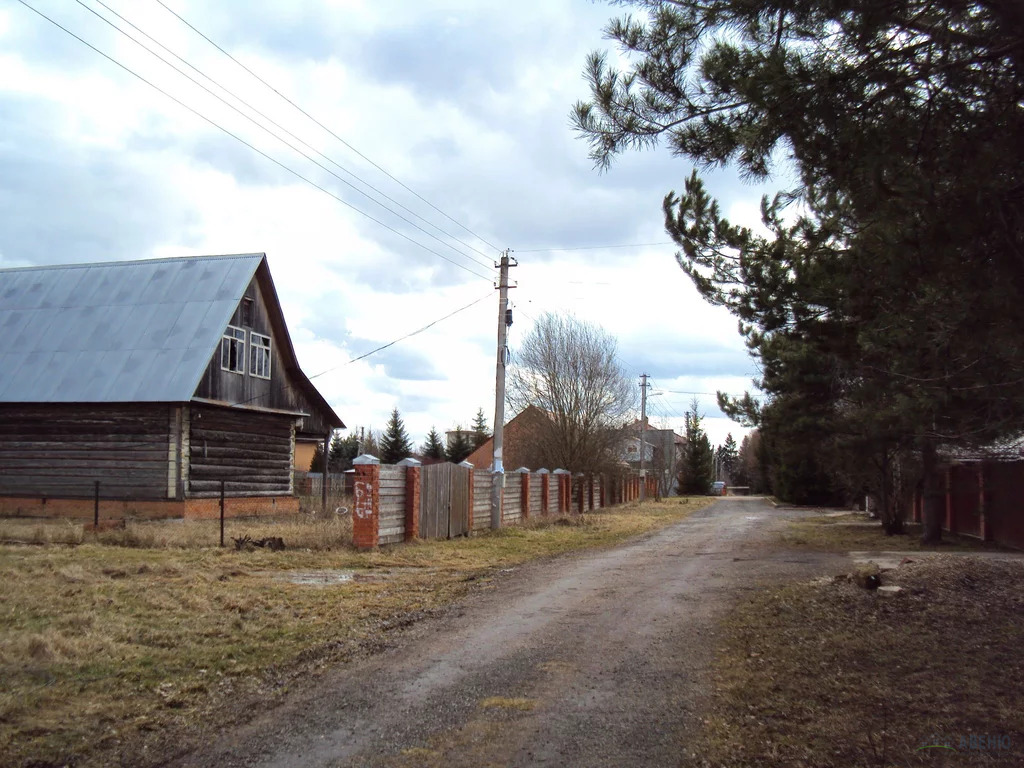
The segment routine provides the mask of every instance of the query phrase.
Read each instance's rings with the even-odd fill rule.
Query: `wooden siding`
[[[263,407],[309,414],[303,421],[298,431],[299,435],[321,437],[330,433],[331,429],[322,411],[311,402],[289,371],[282,353],[285,348],[286,329],[273,323],[268,308],[268,299],[261,290],[258,275],[250,283],[229,324],[246,330],[245,373],[221,370],[221,341],[217,346],[195,392],[196,397],[234,404],[240,403]],[[271,337],[271,379],[256,377],[249,371],[250,353],[249,336],[251,332]],[[252,300],[251,323],[245,322],[243,309],[246,299]]]
[[[0,495],[41,496],[59,498],[88,498],[94,496],[95,480],[99,482],[102,499],[172,499],[177,488],[177,447],[170,437],[177,408],[162,404],[95,405],[57,404],[44,405],[2,404],[0,408]]]
[[[542,476],[533,472],[530,476],[529,503],[531,516],[542,515],[542,501],[543,497]]]
[[[505,485],[503,499],[503,503],[502,524],[509,524],[517,522],[521,519],[522,503],[522,482],[521,475],[516,473],[509,473],[505,475]]]
[[[473,470],[474,493],[471,501],[473,512],[473,531],[490,530],[490,515],[491,471],[483,469]]]
[[[379,544],[397,543],[404,540],[405,526],[406,470],[404,466],[381,465],[380,469],[379,490]]]
[[[289,495],[292,481],[292,417],[251,411],[193,404],[189,409],[188,430],[188,497],[219,496],[221,480],[225,480],[225,493],[232,496]]]
[[[559,480],[562,475],[551,474],[550,477],[548,493],[548,506],[549,514],[559,514],[559,509],[558,505],[559,501]]]

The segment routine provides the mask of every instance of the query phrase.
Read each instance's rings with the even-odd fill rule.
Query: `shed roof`
[[[190,400],[225,328],[265,255],[243,254],[9,269],[0,270],[0,402],[181,402]]]

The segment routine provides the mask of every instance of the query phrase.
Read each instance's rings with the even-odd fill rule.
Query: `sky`
[[[493,424],[497,301],[494,262],[507,247],[520,265],[511,270],[513,321],[508,340],[512,355],[538,316],[563,311],[600,326],[617,340],[619,359],[632,377],[650,374],[650,423],[682,431],[683,416],[695,396],[713,445],[747,432],[720,414],[713,393],[748,391],[757,373],[730,314],[703,301],[679,267],[663,227],[661,201],[669,190],[681,189],[693,163],[660,150],[622,155],[607,173],[597,172],[568,120],[573,103],[589,96],[581,73],[589,51],[611,49],[602,29],[622,8],[586,0],[525,0],[515,3],[474,0],[219,0],[102,0],[23,0],[103,53],[108,59],[15,0],[0,5],[0,267],[265,251],[301,365],[348,426],[381,429],[396,406],[417,446],[432,426],[441,431],[469,424],[480,407]],[[704,175],[728,218],[756,226],[761,195],[775,187],[750,185],[727,168]],[[99,18],[115,23],[193,78],[192,82]],[[349,361],[454,312],[451,317],[374,355]],[[199,31],[264,81],[265,85],[183,22]]]

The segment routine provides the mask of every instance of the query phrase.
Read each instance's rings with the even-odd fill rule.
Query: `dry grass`
[[[922,526],[916,523],[906,523],[906,534],[892,536],[886,535],[879,521],[870,519],[866,513],[852,512],[840,515],[824,512],[812,517],[790,523],[787,531],[783,532],[781,541],[784,546],[796,548],[838,552],[853,551],[868,551],[975,550],[995,547],[986,544],[975,538],[945,533],[941,545],[921,545]]]
[[[711,500],[699,499],[622,507],[578,518],[539,520],[466,539],[416,542],[360,554],[351,549],[347,520],[300,517],[285,521],[229,520],[229,535],[283,536],[289,548],[281,553],[216,548],[216,522],[135,523],[120,531],[83,535],[80,526],[3,521],[0,536],[38,543],[0,546],[0,582],[4,583],[0,614],[0,765],[146,765],[197,737],[191,726],[217,727],[233,712],[249,712],[317,670],[379,647],[388,632],[439,610],[498,571],[527,560],[584,548],[608,546],[678,520]],[[294,576],[311,573],[352,577],[295,584]]]
[[[704,740],[691,763],[708,766],[872,766],[962,765],[1019,766],[1024,760],[1024,572],[1023,562],[937,555],[882,574],[883,583],[903,586],[903,592],[886,598],[843,579],[771,588],[736,609],[726,624],[724,644],[716,668],[716,693]]]

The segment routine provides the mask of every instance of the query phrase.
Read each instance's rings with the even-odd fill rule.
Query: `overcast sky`
[[[693,165],[660,151],[626,155],[606,175],[596,172],[569,124],[570,105],[588,95],[581,74],[587,52],[608,46],[601,29],[620,9],[584,0],[540,0],[519,2],[374,0],[165,0],[167,5],[334,133],[322,129],[152,0],[103,0],[108,6],[266,116],[262,117],[234,101],[250,122],[87,11],[108,17],[219,95],[232,99],[93,0],[25,0],[46,15],[199,113],[191,112],[13,0],[0,7],[0,267],[265,251],[302,367],[314,381],[347,425],[380,428],[397,405],[417,446],[433,424],[441,431],[469,423],[480,406],[493,419],[497,296],[491,284],[497,249],[512,248],[521,266],[512,270],[514,321],[509,340],[513,353],[536,316],[562,310],[599,324],[618,339],[620,357],[632,375],[652,375],[651,421],[679,429],[692,393],[743,392],[756,372],[730,314],[704,304],[678,266],[662,226],[661,201],[667,191],[681,188]],[[707,177],[728,216],[754,224],[763,188],[750,187],[726,170]],[[712,395],[698,398],[713,443],[745,430],[721,417]],[[480,302],[410,339],[353,364],[349,360],[481,298]],[[317,161],[319,167],[254,124],[265,126]],[[353,189],[360,188],[421,228],[417,229]],[[276,164],[199,116],[203,116],[282,164]],[[382,199],[359,181],[371,184],[396,202]],[[417,194],[398,185],[365,157]]]

